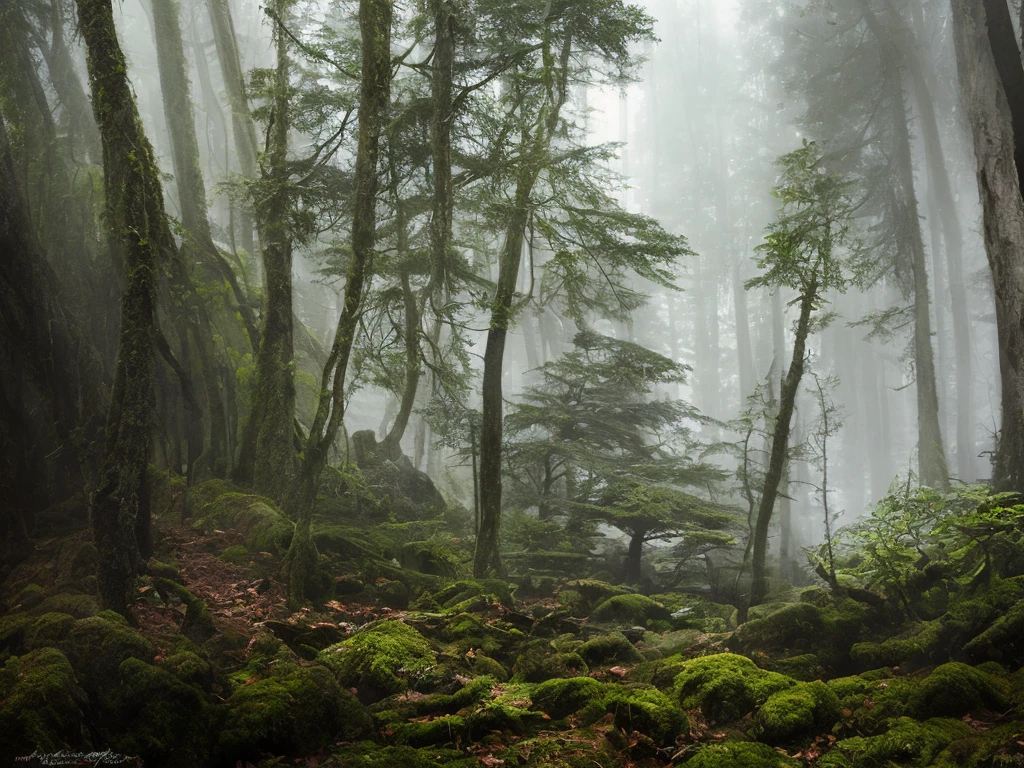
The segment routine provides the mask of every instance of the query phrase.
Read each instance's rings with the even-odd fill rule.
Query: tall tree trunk
[[[778,412],[773,429],[771,451],[755,525],[751,564],[752,584],[749,606],[761,604],[768,592],[768,581],[766,569],[766,560],[769,529],[787,461],[791,424],[800,383],[804,373],[806,358],[806,344],[810,331],[811,314],[818,297],[817,279],[815,277],[800,300],[800,313],[796,330],[792,359],[781,389]]]
[[[513,297],[519,275],[533,189],[539,176],[543,160],[550,148],[564,106],[568,97],[568,70],[572,36],[567,36],[558,57],[559,71],[554,71],[554,57],[545,50],[545,77],[550,84],[548,98],[535,122],[532,136],[524,135],[513,203],[507,219],[503,245],[499,255],[498,276],[485,348],[482,383],[482,407],[480,437],[480,522],[474,559],[474,576],[478,578],[494,573],[504,574],[498,543],[501,522],[503,413],[502,379],[505,343],[513,317]]]
[[[231,110],[236,155],[242,175],[248,179],[256,179],[258,174],[258,144],[256,131],[249,106],[235,30],[228,0],[207,0],[206,4],[210,17],[219,62]],[[247,212],[241,212],[239,224],[241,245],[250,254],[254,254],[253,221]]]
[[[294,444],[295,395],[293,329],[292,242],[289,219],[289,194],[290,174],[287,157],[291,124],[290,65],[287,33],[279,27],[290,0],[275,0],[275,34],[277,63],[267,165],[262,173],[270,191],[257,209],[264,238],[261,251],[266,283],[266,299],[260,345],[256,360],[251,416],[254,447],[252,457],[253,489],[283,504],[286,500],[296,476],[297,460]]]
[[[137,540],[139,517],[149,509],[144,480],[151,441],[154,389],[153,379],[156,282],[160,259],[174,250],[164,210],[159,176],[151,145],[143,132],[127,74],[127,64],[117,38],[111,0],[77,0],[79,23],[88,51],[88,64],[95,116],[103,143],[107,222],[124,255],[126,280],[122,304],[122,320],[114,386],[107,421],[106,443],[99,485],[92,498],[91,517],[93,533],[99,553],[99,591],[105,607],[127,614],[132,582],[148,544]]]
[[[345,410],[344,387],[348,363],[355,338],[365,284],[369,276],[376,242],[376,215],[377,173],[380,139],[389,104],[391,76],[390,42],[393,7],[392,0],[360,0],[359,16],[362,44],[362,65],[358,117],[359,123],[353,204],[352,254],[346,279],[344,302],[331,351],[322,375],[318,405],[304,453],[302,465],[288,507],[298,520],[288,555],[289,597],[293,603],[305,602],[318,558],[311,534],[312,514],[323,468],[342,424]]]
[[[642,529],[634,529],[630,531],[630,537],[627,554],[626,565],[625,584],[634,585],[640,582],[642,575],[642,551],[647,531]]]
[[[1016,160],[1015,125],[1006,91],[1002,85],[993,54],[984,6],[974,0],[952,0],[954,37],[962,101],[972,129],[982,210],[985,245],[994,283],[1001,381],[1001,427],[994,457],[993,480],[999,490],[1024,491],[1024,200],[1021,196],[1020,169]]]

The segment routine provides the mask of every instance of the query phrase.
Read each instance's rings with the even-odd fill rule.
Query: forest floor
[[[356,766],[365,768],[510,766],[599,767],[685,765],[694,768],[953,766],[980,768],[1024,765],[1024,578],[1000,579],[951,597],[934,619],[909,621],[889,606],[865,604],[819,587],[778,589],[738,627],[735,608],[683,593],[646,595],[595,579],[470,580],[460,577],[457,559],[419,523],[355,526],[321,521],[316,540],[325,564],[321,598],[299,612],[288,609],[285,586],[277,580],[291,525],[271,503],[215,480],[190,491],[191,518],[181,520],[181,484],[170,480],[155,487],[156,553],[140,583],[130,622],[99,607],[94,593],[96,553],[84,529],[40,541],[33,555],[9,572],[0,589],[0,766],[30,754],[109,751],[145,766]]]

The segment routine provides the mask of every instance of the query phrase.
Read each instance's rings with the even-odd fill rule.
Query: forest
[[[1010,768],[1024,765],[1024,6],[1006,0],[0,0],[0,766],[125,765],[153,768],[494,768],[802,768]]]

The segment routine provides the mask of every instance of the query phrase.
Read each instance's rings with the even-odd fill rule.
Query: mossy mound
[[[645,687],[629,687],[617,685],[608,687],[608,691],[598,705],[606,712],[613,715],[615,726],[627,732],[638,732],[650,738],[658,748],[674,746],[678,735],[689,732],[689,721],[685,713],[670,697],[655,688]],[[596,706],[592,702],[584,712],[589,714]]]
[[[342,686],[358,688],[360,700],[370,703],[410,688],[410,680],[436,664],[436,658],[428,642],[416,629],[400,621],[382,621],[368,627],[342,642],[324,649],[317,658],[334,672]]]
[[[588,640],[578,647],[577,652],[590,667],[611,664],[638,664],[644,661],[644,657],[622,633],[615,632]]]
[[[880,642],[864,642],[854,644],[850,650],[850,656],[857,669],[873,669],[886,666],[917,666],[938,658],[941,654],[942,641],[941,637],[942,629],[940,620],[918,624],[897,636]]]
[[[322,768],[479,768],[481,762],[475,757],[467,757],[461,750],[433,747],[426,749],[418,749],[407,746],[382,746],[374,742],[368,741],[342,747],[334,751],[331,757],[321,764]]]
[[[972,734],[971,727],[957,720],[936,718],[920,722],[905,717],[892,722],[888,730],[876,736],[848,738],[840,741],[817,762],[818,768],[873,768],[877,766],[908,765],[925,767],[932,766],[934,759],[951,743]]]
[[[214,673],[210,664],[196,653],[189,651],[180,651],[165,657],[159,665],[183,682],[205,689],[213,685],[214,679]]]
[[[595,579],[577,579],[566,583],[557,596],[560,604],[567,609],[574,615],[582,617],[587,616],[599,605],[616,596],[622,595],[633,594],[632,590],[625,587],[614,585]]]
[[[675,688],[684,709],[700,708],[706,717],[717,722],[728,722],[736,720],[751,712],[766,701],[771,695],[795,685],[795,681],[783,675],[759,669],[749,658],[732,654],[717,654],[694,659],[684,663],[682,670],[675,678]]]
[[[53,576],[54,589],[58,591],[66,589],[79,590],[94,584],[99,552],[91,541],[78,537],[72,537],[63,542],[58,549],[54,559]]]
[[[32,609],[31,614],[38,615],[55,612],[68,614],[77,619],[87,618],[96,615],[100,610],[94,598],[90,596],[79,594],[59,593],[46,598]]]
[[[538,683],[554,678],[572,678],[588,674],[590,669],[583,657],[576,652],[558,651],[553,642],[545,639],[534,639],[523,644],[512,667],[513,679],[522,682]]]
[[[628,626],[646,626],[651,622],[657,620],[668,621],[671,617],[671,612],[663,605],[643,595],[635,594],[621,594],[609,598],[596,607],[590,617],[592,621],[612,623]]]
[[[206,698],[200,690],[182,681],[168,671],[130,657],[120,665],[115,707],[118,728],[111,745],[123,754],[138,755],[146,766],[162,766],[203,765],[208,759],[210,734],[209,713]]]
[[[767,665],[770,670],[790,677],[797,680],[807,682],[822,679],[827,671],[817,655],[808,653],[776,660],[770,660]]]
[[[701,747],[694,756],[682,764],[690,768],[800,768],[802,764],[781,754],[765,744],[748,742],[730,742]]]
[[[260,496],[237,493],[225,493],[216,497],[204,505],[193,526],[199,530],[208,531],[231,528],[242,534],[245,546],[252,552],[268,551],[274,554],[281,554],[287,550],[294,528],[292,522],[268,499]]]
[[[736,645],[746,653],[757,651],[774,654],[798,648],[812,651],[811,645],[824,633],[825,625],[820,608],[810,603],[799,602],[786,605],[764,617],[752,619],[739,627],[734,636]]]
[[[219,555],[219,559],[228,563],[239,566],[245,565],[251,561],[251,556],[247,547],[243,544],[237,544],[227,548]]]
[[[576,712],[604,695],[605,686],[593,678],[584,677],[553,679],[540,684],[530,693],[534,708],[545,712],[553,718],[560,719]]]
[[[403,568],[414,570],[422,573],[447,578],[454,578],[458,573],[460,562],[448,548],[428,541],[417,541],[404,544],[400,550],[399,560]]]
[[[457,581],[432,594],[425,602],[425,607],[434,607],[446,611],[463,611],[473,608],[471,601],[475,598],[486,598],[507,608],[514,608],[514,601],[511,584],[497,579],[483,579],[481,580],[463,580]]]
[[[255,758],[262,752],[302,756],[311,754],[334,742],[365,738],[372,732],[372,721],[368,712],[351,693],[341,687],[330,671],[320,666],[299,667],[283,665],[285,669],[271,677],[236,687],[220,713],[220,731],[218,751],[225,762]]]
[[[799,683],[790,688],[772,694],[758,711],[755,721],[755,728],[759,739],[773,745],[783,744],[808,735],[829,730],[840,717],[841,711],[840,701],[836,693],[820,680],[808,683]]]
[[[77,620],[60,642],[59,647],[69,659],[79,681],[93,699],[101,702],[108,701],[115,695],[120,674],[119,667],[128,658],[150,661],[156,653],[151,643],[129,626],[123,618],[105,611],[102,615]]]
[[[66,749],[75,750],[87,746],[83,713],[87,701],[85,693],[78,685],[71,664],[61,652],[53,648],[40,648],[20,657],[8,659],[0,671],[0,755],[11,757],[30,754],[36,751],[51,753]]]
[[[31,649],[57,646],[63,638],[68,635],[75,623],[75,618],[67,613],[45,613],[35,619],[24,633],[24,648]]]
[[[982,711],[1003,711],[1008,705],[1003,683],[998,678],[959,662],[950,662],[937,668],[921,682],[910,702],[911,710],[920,720],[932,717],[960,717],[967,714],[977,714]]]
[[[963,651],[968,658],[979,661],[991,660],[1000,662],[1012,667],[1024,666],[1024,600],[1018,602],[988,628],[972,639],[964,646]]]

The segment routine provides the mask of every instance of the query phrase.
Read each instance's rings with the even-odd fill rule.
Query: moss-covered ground
[[[1024,590],[1021,579],[998,580],[952,596],[944,612],[907,622],[887,609],[818,588],[786,590],[739,625],[735,608],[683,593],[648,594],[596,578],[549,580],[544,587],[467,579],[468,544],[428,521],[362,527],[336,519],[320,526],[323,595],[300,611],[289,610],[278,575],[291,524],[272,503],[215,480],[190,491],[191,519],[181,518],[179,482],[171,481],[155,508],[158,543],[128,620],[101,609],[91,574],[95,555],[83,533],[42,543],[33,558],[14,569],[2,585],[0,625],[0,767],[35,752],[104,750],[138,757],[144,766],[337,766],[411,768],[491,766],[757,768],[816,766],[835,768],[949,767],[992,768],[1024,765],[1024,660],[1016,631]]]

